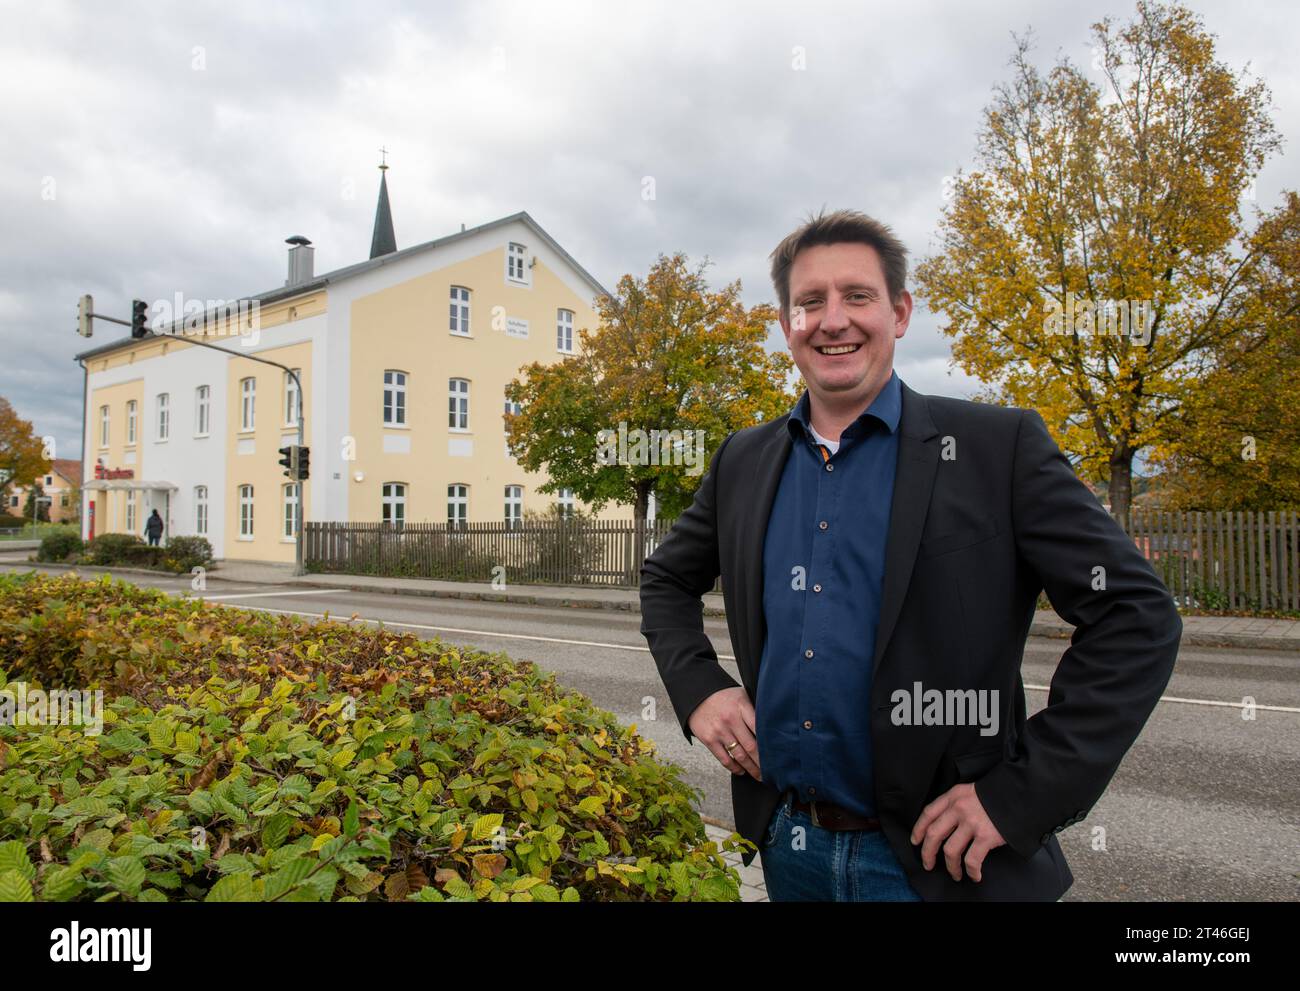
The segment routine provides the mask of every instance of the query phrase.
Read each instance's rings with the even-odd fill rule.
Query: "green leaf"
[[[29,858],[24,844],[19,841],[7,841],[0,844],[0,872],[15,871],[29,881],[35,879],[35,870]]]
[[[117,890],[127,895],[134,896],[139,893],[140,889],[144,882],[146,874],[144,865],[138,858],[128,856],[114,858],[107,864],[106,875],[109,883]]]
[[[503,815],[499,813],[491,813],[479,817],[474,821],[472,829],[472,838],[476,841],[481,841],[494,834],[503,822]]]
[[[354,800],[349,802],[345,813],[343,822],[344,832],[347,837],[351,838],[356,836],[359,830],[359,814],[357,804]]]
[[[273,850],[281,846],[288,837],[293,819],[285,813],[277,813],[268,818],[261,835],[263,846],[269,850]]]
[[[248,871],[226,875],[219,879],[206,896],[205,901],[210,902],[252,902],[261,900],[254,884],[254,875]]]
[[[0,902],[34,902],[34,897],[30,881],[16,870],[8,870],[0,872]]]

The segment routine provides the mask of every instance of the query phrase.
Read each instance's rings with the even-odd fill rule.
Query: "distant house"
[[[74,459],[57,459],[52,459],[51,472],[33,481],[41,488],[43,495],[52,499],[48,506],[50,523],[67,523],[79,520],[82,461]],[[31,485],[14,485],[9,488],[8,503],[4,510],[10,515],[23,517]]]

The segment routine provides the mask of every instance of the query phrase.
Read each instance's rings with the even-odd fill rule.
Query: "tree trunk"
[[[1114,450],[1110,459],[1109,496],[1112,514],[1126,531],[1128,530],[1132,496],[1132,471],[1133,451],[1127,443],[1121,443]]]
[[[644,525],[648,512],[648,505],[649,497],[653,489],[653,481],[635,482],[634,522],[640,525]]]

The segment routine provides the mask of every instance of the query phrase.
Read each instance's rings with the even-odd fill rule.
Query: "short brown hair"
[[[891,301],[896,301],[904,290],[907,271],[907,249],[888,226],[856,210],[842,209],[828,214],[823,211],[815,216],[810,215],[807,221],[781,241],[771,255],[771,276],[778,298],[781,314],[788,314],[790,301],[790,271],[799,252],[812,246],[842,243],[862,243],[874,248],[879,255]]]

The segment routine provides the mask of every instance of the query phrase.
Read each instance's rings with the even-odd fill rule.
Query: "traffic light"
[[[281,457],[278,463],[285,469],[284,474],[288,479],[295,480],[297,475],[296,454],[297,448],[293,446],[287,446],[278,450],[282,457]]]
[[[309,447],[302,446],[297,448],[298,453],[297,470],[297,480],[307,480],[309,477]]]
[[[92,336],[92,322],[93,300],[91,295],[87,294],[81,297],[78,304],[78,320],[77,333],[81,336],[88,338]]]
[[[148,332],[147,325],[147,318],[148,304],[141,300],[132,300],[131,338],[144,338]]]

